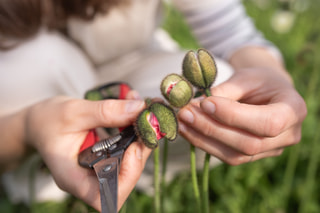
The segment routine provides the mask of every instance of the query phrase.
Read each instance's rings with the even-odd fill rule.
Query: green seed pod
[[[160,87],[162,94],[165,98],[172,106],[180,108],[187,104],[191,99],[193,96],[193,91],[191,86],[189,82],[185,80],[182,76],[175,74],[171,74],[167,76],[162,80],[161,87]]]
[[[178,125],[177,120],[175,114],[173,110],[167,106],[161,103],[152,103],[150,107],[141,112],[136,121],[136,132],[141,138],[145,145],[150,148],[153,149],[157,147],[160,139],[164,137],[172,141],[177,137],[178,129]]]
[[[153,128],[149,121],[150,115],[150,111],[147,109],[145,109],[145,110],[141,112],[136,121],[136,131],[138,135],[139,135],[146,146],[152,149],[156,148],[158,145],[158,141],[156,133]]]
[[[175,113],[174,113],[173,109],[169,107],[164,104],[160,103],[155,103],[150,106],[150,111],[153,112],[156,117],[157,118],[160,125],[160,132],[164,133],[166,138],[171,141],[175,140],[177,136],[178,132],[178,124]]]
[[[195,86],[201,89],[203,89],[210,88],[214,82],[216,77],[217,71],[216,65],[214,59],[210,53],[206,50],[204,49],[200,49],[196,52],[191,50],[185,56],[183,62],[183,74],[185,78],[189,81]]]

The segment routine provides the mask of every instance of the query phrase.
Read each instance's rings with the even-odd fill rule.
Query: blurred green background
[[[312,213],[320,212],[320,189],[319,185],[320,173],[320,105],[320,46],[320,0],[244,0],[248,13],[253,19],[257,27],[264,33],[265,37],[278,46],[283,54],[287,68],[293,77],[297,89],[306,101],[308,109],[308,115],[303,125],[302,139],[299,144],[286,149],[280,157],[260,160],[252,163],[238,166],[231,166],[223,164],[210,171],[210,212],[251,213],[280,213],[289,212]],[[167,185],[163,206],[165,212],[196,212],[190,174],[188,172],[180,175]],[[34,204],[29,207],[22,205],[14,205],[9,202],[4,193],[0,190],[0,212],[8,213],[27,212],[96,212],[80,201],[72,197],[62,203],[40,203]],[[194,49],[198,47],[180,13],[168,6],[167,11],[167,17],[163,26],[182,47],[188,49]],[[120,212],[153,212],[153,197],[134,190]]]

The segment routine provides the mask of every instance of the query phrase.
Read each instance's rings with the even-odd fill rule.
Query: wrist
[[[11,114],[1,116],[0,121],[0,125],[1,131],[0,129],[2,139],[0,141],[0,158],[1,168],[5,170],[9,169],[19,164],[24,157],[28,152],[30,150],[30,146],[26,143],[25,136],[25,119],[27,111],[26,108],[22,110]]]
[[[274,73],[279,75],[286,79],[290,84],[293,84],[292,78],[286,70],[282,62],[279,58],[277,58],[267,50],[265,48],[259,47],[244,47],[235,52],[231,57],[229,62],[233,66],[235,71],[239,70],[240,69],[263,69],[269,71],[274,71]]]

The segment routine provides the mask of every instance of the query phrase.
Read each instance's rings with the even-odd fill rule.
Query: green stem
[[[204,163],[203,171],[202,186],[202,200],[203,212],[205,213],[209,213],[209,172],[210,154],[208,153],[206,153]],[[206,88],[205,91],[205,93],[207,97],[212,96],[210,89],[211,88]]]
[[[161,206],[160,197],[161,197],[160,193],[160,189],[159,172],[159,153],[160,151],[159,147],[155,149],[153,154],[154,156],[154,188],[155,192],[154,199],[154,207],[155,213],[160,213],[161,211]]]
[[[288,198],[291,192],[291,191],[293,184],[294,173],[295,173],[299,157],[300,147],[298,146],[296,146],[291,148],[285,172],[284,173],[284,181],[282,189],[283,201],[283,203],[286,207],[288,204]]]
[[[307,208],[310,203],[311,197],[315,190],[313,189],[315,188],[312,187],[316,185],[317,175],[316,175],[318,167],[319,161],[320,151],[319,153],[318,145],[320,137],[320,134],[318,130],[315,134],[314,140],[312,145],[313,149],[311,151],[309,162],[307,169],[306,177],[303,189],[303,195],[301,201],[301,205],[299,211],[300,212],[306,212],[309,210]]]
[[[202,189],[202,200],[203,212],[205,213],[209,213],[209,178],[209,169],[210,157],[211,155],[207,153],[206,152],[205,158],[203,170]]]
[[[191,144],[190,145],[190,160],[191,172],[192,182],[194,193],[196,203],[197,207],[197,211],[195,212],[201,212],[201,202],[198,183],[197,177],[196,162],[195,150],[195,146]]]
[[[206,93],[204,94],[208,97],[213,95],[212,94],[210,90],[210,88],[206,88],[204,92]]]
[[[168,149],[168,140],[166,137],[164,140],[163,154],[162,157],[162,168],[161,185],[161,200],[162,212],[164,212],[164,201],[166,190],[166,178],[165,180],[167,167]]]

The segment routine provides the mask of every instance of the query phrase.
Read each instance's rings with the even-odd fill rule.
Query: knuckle
[[[76,108],[77,108],[79,103],[78,100],[71,99],[73,100],[68,100],[63,103],[61,109],[61,118],[64,122],[68,123],[71,122],[74,118],[73,113]]]
[[[232,166],[237,166],[241,164],[238,160],[234,159],[230,159],[232,160],[227,160],[226,163]]]
[[[269,137],[275,137],[282,133],[284,129],[286,124],[285,123],[284,113],[276,112],[277,113],[272,113],[265,124],[265,135]]]
[[[250,141],[250,143],[248,143],[248,145],[244,147],[242,151],[243,153],[243,154],[251,156],[254,155],[259,154],[262,150],[262,143],[261,141],[257,139],[257,140]]]
[[[113,112],[112,108],[115,108],[115,101],[113,100],[109,100],[105,101],[100,101],[98,105],[97,104],[98,109],[97,112],[98,110],[98,115],[102,120],[107,121],[111,119],[112,119],[113,116],[110,116],[110,112]]]
[[[301,140],[302,134],[301,136],[301,131],[300,129],[295,131],[294,131],[292,135],[291,134],[290,144],[294,145],[299,143]]]
[[[307,107],[306,104],[302,98],[300,99],[302,99],[300,103],[301,103],[299,109],[300,109],[299,112],[300,110],[301,120],[304,120],[306,117],[308,113]]]
[[[275,156],[281,156],[284,150],[285,149],[280,149],[276,151]]]
[[[57,180],[55,182],[58,188],[64,191],[67,191],[67,188],[65,184],[63,184],[63,181]]]
[[[235,121],[237,117],[239,117],[237,114],[237,112],[231,112],[233,113],[229,114],[230,115],[224,118],[226,123],[226,124],[230,125],[234,125],[236,122]]]
[[[295,112],[299,115],[297,116],[302,120],[304,120],[308,113],[308,111],[306,103],[303,98],[302,98],[299,94],[295,100],[295,104],[297,107]]]
[[[301,131],[297,131],[297,134],[296,132],[295,136],[293,140],[293,144],[298,144],[301,140],[302,136],[301,135]]]
[[[243,157],[234,157],[236,158],[231,158],[226,160],[225,163],[226,163],[232,166],[237,166],[242,164],[247,162],[244,162]]]
[[[215,128],[212,127],[212,124],[205,124],[207,125],[202,125],[201,128],[201,130],[205,136],[211,136],[215,135]]]

